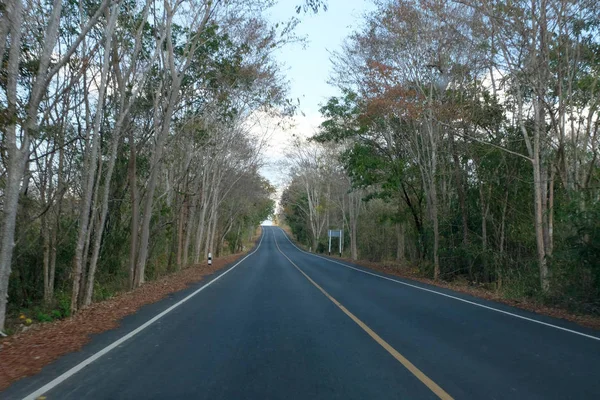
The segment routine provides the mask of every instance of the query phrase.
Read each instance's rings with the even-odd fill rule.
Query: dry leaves
[[[502,303],[525,310],[552,317],[559,318],[573,322],[583,326],[595,329],[600,329],[600,317],[589,315],[576,315],[564,309],[546,306],[535,302],[529,299],[516,300],[503,298],[499,293],[482,287],[478,287],[470,285],[466,282],[452,282],[436,281],[418,276],[417,272],[397,265],[384,264],[366,261],[354,261],[347,258],[342,260],[359,265],[373,270],[400,277],[405,278],[435,286],[449,289],[477,297]]]
[[[0,391],[5,389],[12,383],[24,377],[33,375],[41,371],[43,367],[65,354],[78,350],[90,340],[90,335],[116,328],[123,317],[134,313],[144,305],[156,302],[169,294],[186,288],[189,284],[199,281],[205,276],[222,268],[240,257],[239,254],[213,260],[213,265],[196,265],[155,281],[149,282],[137,289],[122,294],[108,300],[93,304],[72,318],[53,322],[33,325],[29,330],[0,340]]]

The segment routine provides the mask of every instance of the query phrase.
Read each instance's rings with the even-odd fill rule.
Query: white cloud
[[[252,134],[264,142],[263,154],[265,165],[261,170],[261,174],[280,190],[287,180],[287,172],[281,162],[285,160],[285,153],[289,147],[296,138],[302,138],[306,139],[315,134],[323,119],[321,115],[317,113],[306,115],[298,115],[292,118],[285,118],[285,119],[262,112],[257,112],[248,120],[248,126]]]
[[[303,115],[298,115],[292,118],[285,118],[285,119],[262,112],[257,112],[247,120],[247,127],[253,136],[264,143],[263,152],[264,166],[260,169],[260,173],[276,187],[276,207],[279,207],[279,199],[288,181],[288,172],[284,164],[286,152],[296,138],[300,138],[307,139],[316,133],[319,126],[323,120],[322,116],[318,113]]]

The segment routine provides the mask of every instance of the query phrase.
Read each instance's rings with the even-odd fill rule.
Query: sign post
[[[343,230],[328,230],[329,247],[328,254],[331,255],[332,241],[333,236],[338,238],[339,246],[339,253],[340,257],[342,256],[343,238]]]

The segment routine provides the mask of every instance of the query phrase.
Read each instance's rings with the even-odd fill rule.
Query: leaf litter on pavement
[[[119,321],[126,316],[134,313],[142,306],[157,302],[172,293],[185,289],[188,285],[200,281],[204,277],[217,271],[241,257],[241,253],[212,260],[212,265],[195,265],[153,281],[148,282],[137,289],[120,294],[110,299],[92,304],[73,317],[48,323],[34,324],[26,331],[0,339],[0,392],[11,384],[25,377],[37,374],[43,367],[68,353],[80,350],[91,339],[91,335],[114,329],[119,326]]]

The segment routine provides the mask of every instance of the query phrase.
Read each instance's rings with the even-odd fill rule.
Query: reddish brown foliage
[[[424,111],[423,104],[423,97],[413,88],[397,85],[388,88],[380,95],[370,98],[367,104],[367,114],[372,117],[381,116],[392,114],[398,117],[409,119],[416,119],[420,117]]]

